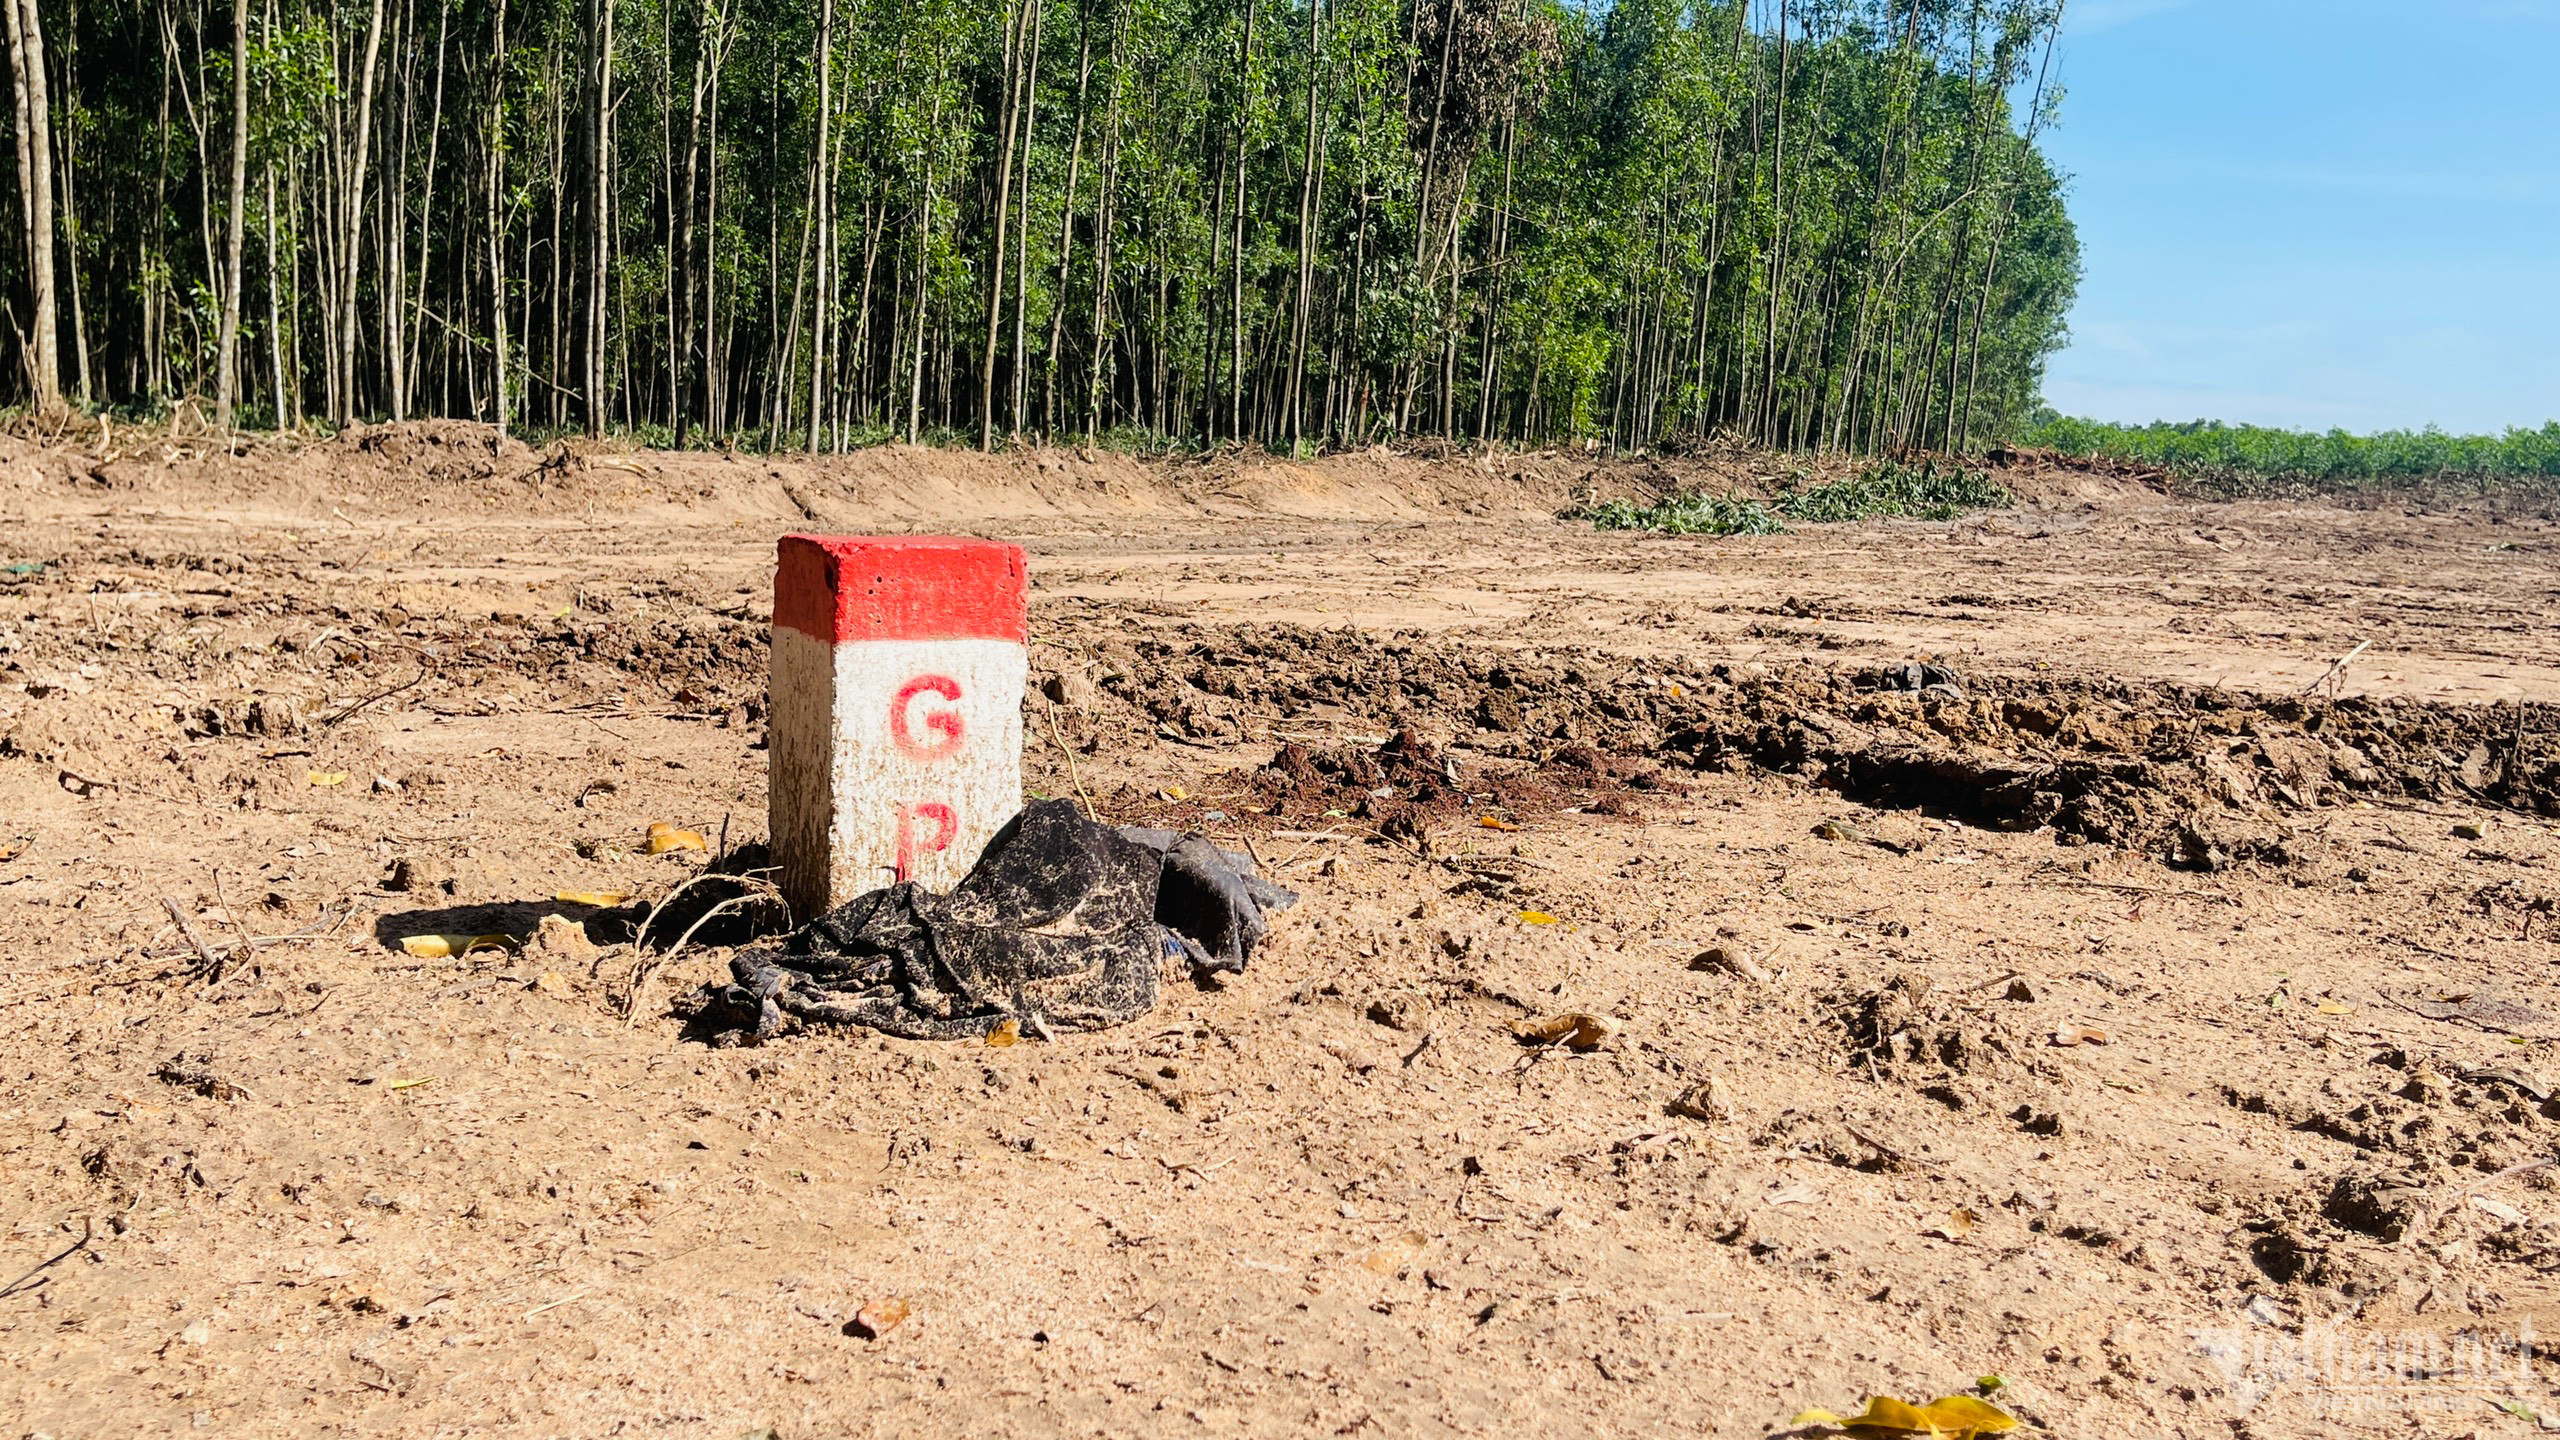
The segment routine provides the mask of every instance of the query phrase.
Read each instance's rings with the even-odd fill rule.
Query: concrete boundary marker
[[[897,879],[947,891],[1021,805],[1022,700],[1027,676],[1027,561],[1019,546],[941,536],[845,537],[792,534],[779,541],[769,696],[770,834],[783,892],[803,920]]]

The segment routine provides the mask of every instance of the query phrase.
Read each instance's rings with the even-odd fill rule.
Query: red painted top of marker
[[[1017,545],[945,536],[855,537],[791,534],[780,540],[774,623],[831,644],[867,640],[999,639],[1019,644],[1027,642],[1026,553]]]

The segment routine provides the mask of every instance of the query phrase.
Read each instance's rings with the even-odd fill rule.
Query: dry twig
[[[373,692],[341,707],[315,722],[318,727],[324,729],[332,728],[382,700],[392,697],[420,685],[433,671],[421,663],[418,674],[405,682]]]
[[[2301,693],[2309,694],[2331,684],[2341,676],[2348,665],[2367,650],[2372,642],[2368,639],[2360,643],[2352,650],[2332,663],[2323,674],[2305,687]]]
[[[254,959],[257,949],[257,942],[248,932],[244,922],[228,900],[218,867],[212,873],[217,900],[241,941],[241,945],[235,956],[243,961]]]
[[[1056,704],[1043,695],[1044,707],[1053,742],[1065,757],[1071,780],[1088,821],[1098,821],[1094,805],[1082,782],[1074,751],[1063,740],[1056,714]]]
[[[218,981],[223,973],[223,961],[196,931],[176,900],[164,895],[162,902],[183,936],[190,944],[202,962],[202,978]]]
[[[774,871],[759,870],[737,874],[706,871],[684,880],[655,903],[634,934],[632,943],[636,959],[630,976],[624,1011],[626,1026],[636,1024],[646,984],[656,970],[672,962],[701,927],[716,917],[757,901],[771,901],[789,915],[789,907],[775,883],[767,877]],[[646,936],[668,904],[694,886],[713,880],[724,880],[737,884],[747,892],[717,903],[693,921],[663,955],[651,955],[645,948]]]

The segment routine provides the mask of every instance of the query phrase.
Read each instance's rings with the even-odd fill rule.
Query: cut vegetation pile
[[[1788,521],[1823,524],[1887,517],[1945,521],[1977,509],[2004,508],[2014,502],[2011,493],[1985,473],[1924,462],[1916,466],[1888,462],[1865,469],[1853,478],[1804,488],[1786,488],[1772,499],[1703,492],[1681,492],[1647,505],[1619,498],[1576,511],[1571,518],[1585,518],[1603,530],[1638,530],[1672,534],[1764,535],[1785,533]]]

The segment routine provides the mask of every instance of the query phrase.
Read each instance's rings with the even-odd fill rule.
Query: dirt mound
[[[0,473],[13,491],[68,501],[87,485],[181,501],[255,502],[262,509],[315,514],[482,511],[520,517],[604,512],[841,528],[947,528],[972,522],[1163,515],[1271,515],[1418,519],[1453,514],[1547,519],[1570,505],[1604,463],[1572,452],[1365,449],[1300,460],[1249,450],[1154,458],[1083,446],[1039,446],[989,453],[890,443],[837,454],[645,450],[611,439],[565,438],[537,450],[489,426],[463,421],[414,421],[355,426],[331,436],[223,436],[141,428],[95,430],[66,445],[0,437]]]
[[[768,649],[766,626],[743,616],[670,601],[660,585],[592,587],[579,605],[550,616],[420,614],[400,604],[331,603],[286,591],[250,610],[220,595],[187,608],[197,623],[249,620],[264,630],[255,644],[172,651],[157,664],[167,697],[102,696],[81,672],[84,637],[76,631],[37,631],[0,657],[0,683],[24,688],[17,705],[0,708],[0,755],[107,767],[106,780],[125,763],[123,742],[169,744],[227,736],[277,740],[331,728],[384,704],[415,705],[441,718],[647,710],[735,729],[755,728],[763,717]],[[220,556],[136,551],[122,558],[137,585],[189,584],[204,592],[224,592],[272,579],[272,567]],[[208,771],[221,750],[183,749],[193,776],[219,789],[253,782]],[[269,654],[288,662],[282,669],[265,668]]]
[[[1420,824],[1448,818],[1467,803],[1455,765],[1408,731],[1400,731],[1375,749],[1349,747],[1313,752],[1294,742],[1285,744],[1255,778],[1269,813],[1280,818],[1348,814],[1350,818],[1378,822],[1391,832],[1413,833]]]
[[[1274,515],[1313,519],[1521,518],[1542,521],[1603,499],[1626,498],[1648,503],[1687,491],[1762,495],[1852,477],[1865,463],[1848,458],[1775,454],[1728,441],[1619,456],[1568,448],[1526,451],[1436,443],[1373,447],[1301,458],[1234,446],[1202,455],[1147,456],[1072,444],[984,452],[889,443],[836,454],[638,448],[618,439],[561,438],[537,448],[492,426],[454,419],[357,424],[333,435],[220,435],[203,429],[104,426],[46,438],[0,436],[0,476],[15,490],[75,494],[85,485],[185,501],[215,499],[318,514],[457,509],[536,517],[594,511],[851,527],[948,526],[958,521],[1182,515]],[[2121,498],[2157,488],[2095,462],[2017,451],[1993,473],[2024,500]]]
[[[2560,817],[2560,706],[2450,706],[2397,699],[2256,698],[2197,687],[1975,675],[1915,664],[1850,672],[1803,664],[1780,672],[1721,664],[1702,674],[1666,673],[1659,665],[1590,651],[1566,657],[1423,639],[1277,625],[1184,631],[1106,652],[1103,692],[1169,736],[1234,741],[1311,717],[1434,735],[1559,776],[1574,771],[1620,784],[1649,764],[1686,770],[1749,770],[1794,776],[1874,807],[1922,810],[1998,830],[2050,829],[2066,844],[2112,844],[2191,870],[2299,859],[2296,818],[2339,798],[2407,802],[2461,799]],[[1285,808],[1376,812],[1369,790],[1392,785],[1370,757],[1327,757],[1283,747],[1273,802]]]
[[[2457,1066],[2448,1071],[2395,1045],[2374,1056],[2360,1078],[2259,1088],[2224,1085],[2220,1095],[2234,1110],[2271,1119],[2294,1131],[2352,1147],[2351,1158],[2319,1183],[2260,1198],[2243,1215],[2251,1259],[2272,1281],[2312,1283],[2356,1296],[2387,1288],[2386,1265],[2375,1246],[2434,1245],[2474,1228],[2483,1215],[2459,1203],[2461,1194],[2481,1194],[2506,1175],[2536,1176],[2548,1161],[2537,1135],[2555,1112],[2545,1080],[2513,1065]],[[2507,1222],[2477,1234],[2484,1257],[2545,1262],[2550,1238],[2503,1201],[2491,1201],[2484,1215]]]
[[[1241,778],[1255,795],[1258,810],[1275,821],[1317,823],[1336,818],[1367,822],[1389,835],[1425,840],[1429,826],[1461,820],[1473,812],[1478,828],[1500,831],[1569,810],[1591,815],[1622,817],[1638,814],[1629,790],[1677,790],[1656,767],[1642,760],[1607,756],[1586,746],[1568,746],[1526,766],[1462,765],[1406,730],[1371,749],[1353,746],[1313,751],[1296,742],[1284,743],[1264,767]]]
[[[1280,825],[1343,818],[1408,834],[1474,817],[1508,824],[1560,813],[1630,814],[1647,793],[1679,792],[1682,773],[1739,771],[1789,776],[1878,808],[1914,810],[2001,830],[2049,830],[2065,844],[2106,844],[2197,870],[2303,859],[2305,818],[2335,801],[2474,802],[2560,818],[2560,706],[2452,706],[2401,699],[2264,699],[2184,686],[1969,674],[1916,664],[1855,671],[1720,665],[1696,675],[1594,651],[1562,656],[1436,639],[1276,625],[1181,630],[1104,644],[1089,702],[1116,721],[1191,743],[1275,742],[1271,765],[1236,781],[1237,800]],[[315,723],[386,693],[419,696],[444,715],[648,706],[744,729],[762,718],[766,627],[749,615],[640,583],[581,592],[578,605],[552,617],[419,615],[400,605],[308,605],[280,597],[263,610],[282,648],[318,666],[300,686],[269,688],[236,677],[242,657],[170,654],[157,663],[192,696],[165,711],[171,736],[256,732],[288,709]],[[69,753],[61,720],[80,705],[76,631],[29,635],[5,665],[31,687],[4,744],[29,754]],[[215,556],[136,554],[138,576],[200,575],[233,587],[253,578]],[[1392,734],[1387,744],[1309,749],[1283,733],[1310,722]],[[2490,897],[2531,926],[2539,898]],[[218,599],[196,607],[210,617],[235,607]]]
[[[457,477],[479,477],[498,473],[497,462],[520,459],[533,453],[525,443],[493,425],[446,419],[354,425],[330,438],[328,446],[398,465],[424,464],[434,471],[458,464]]]
[[[1987,455],[1992,474],[2022,502],[2048,504],[2065,502],[2102,503],[2155,499],[2184,493],[2180,478],[2163,468],[2105,456],[2079,456],[2028,447],[1998,447]]]

